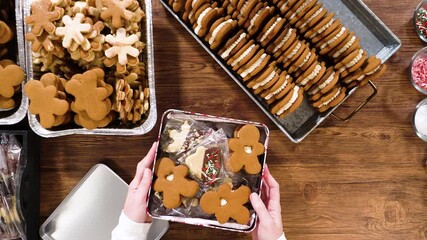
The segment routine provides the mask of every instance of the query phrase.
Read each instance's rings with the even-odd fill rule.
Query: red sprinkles
[[[425,57],[422,57],[415,59],[414,63],[413,61],[411,72],[412,70],[412,76],[414,83],[424,90],[427,90],[427,58]]]

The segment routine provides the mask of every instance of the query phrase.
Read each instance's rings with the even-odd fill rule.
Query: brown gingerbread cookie
[[[240,30],[232,37],[225,43],[224,47],[222,47],[218,53],[222,59],[226,61],[231,57],[235,55],[240,49],[240,48],[244,46],[248,40],[248,35],[242,30]]]
[[[298,86],[294,86],[292,90],[287,93],[283,98],[276,101],[271,109],[271,112],[280,118],[284,118],[285,117],[289,114],[295,111],[301,104],[303,100],[304,96],[303,94],[304,92],[303,88]]]
[[[181,197],[194,197],[199,190],[199,186],[197,182],[186,178],[189,172],[188,167],[184,165],[180,165],[176,166],[173,160],[167,158],[163,158],[158,160],[158,164],[156,164],[155,174],[157,178],[154,183],[153,188],[155,191],[163,193],[163,203],[165,207],[169,209],[178,207],[182,202]]]
[[[217,221],[221,224],[228,222],[230,218],[235,220],[238,224],[247,224],[250,218],[250,213],[248,209],[244,206],[249,200],[249,196],[251,192],[250,188],[246,186],[241,186],[237,189],[233,191],[229,185],[225,183],[219,187],[217,191],[209,191],[203,194],[200,201],[200,206],[202,210],[209,214],[215,214]]]
[[[211,49],[215,50],[222,45],[223,42],[229,37],[230,33],[236,29],[237,25],[237,21],[232,19],[228,16],[227,17],[223,17],[216,20],[210,28],[208,33],[205,39],[209,44]]]
[[[31,26],[31,32],[36,36],[40,36],[44,31],[50,34],[54,34],[56,28],[53,22],[60,19],[62,17],[63,13],[59,7],[54,7],[50,0],[37,0],[31,4],[31,13],[25,20],[28,25]]]
[[[25,84],[24,90],[30,101],[29,108],[30,113],[38,116],[40,121],[40,125],[45,128],[50,128],[55,126],[57,116],[61,116],[65,114],[69,111],[69,104],[66,100],[59,98],[58,91],[56,87],[51,85],[46,87],[41,81],[35,80],[31,80]]]
[[[19,86],[23,81],[25,77],[25,75],[23,71],[19,66],[15,65],[7,65],[7,66],[3,68],[4,67],[0,66],[0,96],[2,96],[6,98],[12,98],[15,92],[15,88]]]
[[[323,95],[319,100],[315,101],[312,103],[313,107],[317,109],[320,112],[324,112],[329,109],[337,105],[342,101],[343,101],[346,95],[346,88],[338,85],[332,89],[328,92]]]
[[[234,138],[229,139],[228,143],[231,151],[229,162],[229,166],[233,172],[237,172],[243,169],[250,174],[258,174],[261,170],[261,164],[259,163],[258,156],[264,153],[264,145],[259,142],[260,137],[260,133],[257,127],[253,125],[248,124],[243,126],[234,133]]]

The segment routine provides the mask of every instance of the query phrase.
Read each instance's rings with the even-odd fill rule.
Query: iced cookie
[[[232,37],[228,40],[218,53],[222,59],[226,61],[232,56],[233,56],[247,43],[248,39],[248,35],[242,30],[240,30]]]
[[[170,209],[178,207],[182,201],[182,197],[194,197],[197,193],[199,189],[199,185],[196,181],[190,180],[187,177],[189,171],[188,167],[184,165],[180,165],[176,166],[173,160],[167,158],[163,158],[159,160],[157,166],[156,164],[155,174],[157,178],[154,182],[153,187],[154,191],[158,192],[163,193],[163,203],[166,208]]]
[[[265,99],[269,105],[270,104],[274,102],[274,101],[278,99],[282,99],[290,90],[294,88],[295,84],[291,82],[293,80],[291,76],[285,72],[281,72],[279,79],[277,81],[271,88],[267,89],[261,93],[261,97]]]
[[[274,11],[274,7],[267,6],[260,8],[258,11],[254,12],[257,8],[254,8],[244,26],[247,30],[250,36],[255,36],[258,32],[264,25],[273,15]]]
[[[216,7],[213,7],[217,5],[204,4],[204,5],[199,8],[195,14],[195,22],[193,25],[194,32],[200,37],[204,37],[213,23],[215,21],[219,18],[223,11],[223,9],[220,9]]]
[[[335,70],[339,73],[341,77],[345,77],[350,73],[354,72],[355,71],[363,65],[365,61],[367,56],[367,52],[361,49],[359,49],[354,51],[347,56],[342,60],[339,62],[334,66]]]
[[[245,44],[239,51],[228,59],[227,64],[231,66],[234,71],[237,71],[240,67],[246,63],[257,53],[260,46],[255,43],[254,40],[251,40]]]
[[[303,0],[305,1],[300,0],[286,13],[285,18],[289,20],[291,22],[289,23],[293,25],[297,22],[305,15],[306,15],[309,10],[317,3],[317,0]]]
[[[257,41],[262,45],[260,46],[266,47],[275,36],[279,33],[286,22],[286,19],[276,16],[272,18],[268,21],[268,22],[262,29],[262,31],[258,34]]]
[[[303,87],[306,92],[312,85],[317,83],[323,76],[326,70],[325,63],[323,62],[314,62],[307,70],[303,71],[300,71],[303,73],[297,78],[296,82],[299,86]]]
[[[325,55],[334,48],[344,41],[349,33],[348,29],[344,28],[346,27],[340,27],[342,28],[338,28],[331,33],[331,34],[324,38],[315,45],[319,50],[319,54],[321,55]]]
[[[221,149],[217,147],[208,148],[201,146],[197,147],[195,152],[185,158],[185,163],[189,168],[191,173],[199,179],[205,181],[211,182],[216,180],[220,172],[222,164]]]
[[[239,172],[242,168],[246,172],[250,174],[258,174],[261,170],[261,164],[259,163],[258,156],[264,153],[264,145],[259,142],[260,137],[260,133],[257,127],[253,125],[245,125],[236,131],[235,130],[234,138],[229,139],[228,143],[231,153],[229,161],[229,166],[233,172]]]
[[[315,100],[319,99],[322,95],[330,91],[337,83],[339,79],[339,74],[334,71],[333,67],[329,67],[324,75],[321,80],[314,85],[308,90],[308,94],[313,97],[310,98],[315,101]]]
[[[268,63],[271,56],[264,52],[264,49],[260,49],[248,62],[238,69],[237,73],[243,78],[243,81],[246,81],[250,79],[254,76],[258,74]]]
[[[244,206],[249,200],[249,196],[251,192],[250,188],[246,186],[241,186],[237,189],[233,191],[229,185],[225,183],[219,187],[217,191],[209,191],[203,194],[200,201],[200,206],[202,210],[209,214],[215,214],[217,221],[221,224],[228,222],[230,218],[235,220],[238,224],[247,224],[250,218],[250,213],[248,209]]]
[[[290,46],[290,45],[294,43],[297,36],[296,34],[296,30],[292,28],[286,28],[267,46],[266,50],[269,54],[273,54],[276,59],[277,59],[281,56],[283,51],[287,50]]]

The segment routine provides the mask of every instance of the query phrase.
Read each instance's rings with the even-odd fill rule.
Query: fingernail
[[[258,194],[254,193],[251,193],[250,196],[250,200],[252,201],[256,199],[256,195]]]

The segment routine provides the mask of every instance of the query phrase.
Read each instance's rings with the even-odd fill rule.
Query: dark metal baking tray
[[[384,62],[388,60],[401,46],[401,42],[397,36],[360,0],[319,0],[329,11],[335,13],[335,17],[340,19],[343,24],[350,30],[355,32],[360,39],[360,43],[363,49],[367,51],[369,55],[375,55]],[[358,89],[356,88],[351,89],[344,100],[337,106],[323,113],[317,112],[309,103],[306,96],[300,107],[294,112],[283,119],[278,118],[268,111],[268,107],[262,100],[251,92],[239,79],[238,74],[231,70],[224,62],[221,57],[211,51],[208,44],[196,35],[190,26],[185,23],[171,8],[166,0],[160,0],[163,5],[217,62],[246,93],[277,126],[292,142],[297,143],[301,142],[304,138],[318,126],[341,104]],[[355,110],[353,115],[371,99],[376,93],[375,85],[370,83],[374,90],[374,93],[359,108]]]

